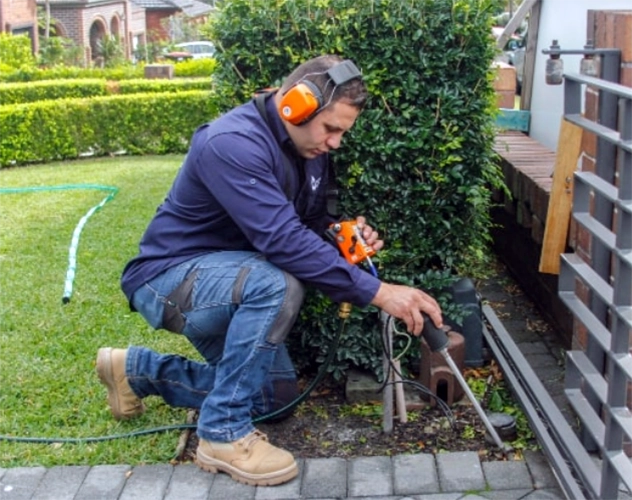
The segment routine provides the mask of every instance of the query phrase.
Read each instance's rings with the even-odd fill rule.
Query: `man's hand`
[[[379,239],[378,233],[370,226],[366,224],[366,219],[362,216],[358,216],[356,219],[356,224],[363,238],[368,245],[373,248],[376,252],[382,249],[384,245],[384,241]]]
[[[423,328],[424,321],[421,313],[424,312],[428,314],[438,329],[443,327],[441,310],[438,304],[434,298],[422,291],[411,287],[386,283],[382,283],[371,303],[381,309],[388,314],[403,321],[407,326],[407,330],[416,336],[420,335]]]
[[[371,303],[390,315],[403,321],[407,326],[408,331],[416,336],[420,335],[423,328],[422,312],[427,313],[437,328],[443,327],[441,309],[434,298],[420,290],[406,286],[382,283]],[[385,241],[379,239],[379,235],[371,226],[367,225],[365,217],[359,215],[356,219],[356,224],[367,244],[377,251],[383,248]]]

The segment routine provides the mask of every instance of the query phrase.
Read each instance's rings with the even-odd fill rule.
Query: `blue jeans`
[[[259,253],[241,251],[220,251],[201,256],[169,269],[139,288],[133,295],[132,304],[155,329],[165,329],[184,335],[202,356],[205,362],[198,362],[175,355],[163,355],[142,347],[130,347],[127,354],[126,373],[132,390],[141,398],[151,395],[161,396],[172,407],[200,408],[197,432],[202,439],[219,442],[232,442],[254,431],[252,417],[266,414],[284,407],[298,396],[295,370],[283,342],[297,316],[304,297],[304,290],[300,282],[263,259]]]

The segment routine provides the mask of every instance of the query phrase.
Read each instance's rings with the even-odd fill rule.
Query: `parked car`
[[[211,42],[205,41],[194,41],[192,42],[186,42],[175,44],[172,51],[171,51],[164,55],[169,59],[175,60],[177,61],[189,59],[212,58],[215,52],[215,47]]]

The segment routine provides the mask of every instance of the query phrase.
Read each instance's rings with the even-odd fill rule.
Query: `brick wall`
[[[169,40],[169,35],[163,24],[165,24],[169,17],[174,14],[174,10],[162,11],[164,10],[152,10],[146,12],[146,18],[147,36],[150,41]]]
[[[39,45],[37,26],[37,11],[36,0],[0,0],[0,32],[15,33],[26,32],[32,40],[32,47],[34,52],[37,52]]]
[[[129,53],[130,41],[126,26],[127,18],[132,16],[132,8],[127,0],[122,0],[118,2],[112,2],[104,5],[88,6],[79,9],[76,5],[51,4],[51,14],[63,32],[77,44],[86,48],[86,63],[89,63],[92,56],[92,51],[90,41],[90,29],[95,23],[101,27],[106,36],[111,36],[113,26],[118,28],[118,34],[123,42],[125,51]]]
[[[2,6],[3,18],[4,26],[2,26],[2,31],[7,31],[7,23],[13,29],[19,27],[36,25],[36,0],[2,0],[1,4]]]
[[[502,108],[513,109],[515,104],[516,88],[516,72],[515,67],[503,62],[494,62],[493,69],[495,72],[494,87],[497,97],[497,107]]]

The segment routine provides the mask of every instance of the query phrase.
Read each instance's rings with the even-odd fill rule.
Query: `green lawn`
[[[94,158],[93,159],[0,170],[0,437],[0,463],[4,467],[41,465],[139,463],[164,462],[173,457],[180,431],[175,430],[97,442],[62,443],[16,442],[7,440],[6,436],[36,438],[81,438],[123,434],[140,430],[185,423],[185,410],[172,410],[155,397],[147,399],[148,411],[141,417],[129,422],[116,422],[109,413],[105,390],[95,374],[96,350],[102,346],[125,347],[132,344],[143,345],[162,351],[194,355],[188,343],[179,336],[152,330],[138,314],[131,313],[119,285],[120,274],[125,264],[136,252],[139,240],[149,220],[164,197],[182,160],[182,156]],[[70,302],[62,305],[69,253],[73,232],[85,214],[109,193],[94,189],[48,189],[56,186],[80,184],[109,186],[118,190],[113,198],[87,220],[78,243],[76,273]],[[21,188],[40,186],[38,191],[7,192],[8,188]]]

